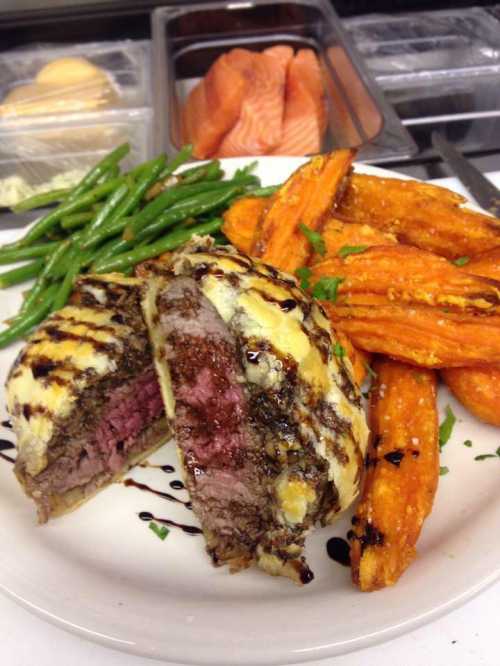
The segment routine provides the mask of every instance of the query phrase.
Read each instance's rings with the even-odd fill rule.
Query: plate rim
[[[279,648],[267,646],[238,657],[227,653],[211,654],[200,659],[199,649],[191,646],[183,652],[174,649],[168,656],[163,651],[160,655],[154,646],[124,641],[76,624],[59,616],[47,608],[43,608],[11,589],[0,580],[0,592],[39,618],[73,634],[103,646],[130,654],[160,660],[168,659],[177,663],[196,665],[201,664],[220,666],[227,664],[274,666],[285,663],[305,663],[309,661],[325,659],[360,650],[395,638],[436,620],[466,603],[500,579],[500,563],[496,569],[490,572],[447,601],[433,608],[415,613],[399,623],[395,623],[370,634],[359,636],[346,642],[339,640],[327,644],[306,646],[301,650],[290,650],[283,646]],[[252,161],[290,163],[290,174],[309,158],[278,156],[257,157],[233,158],[222,160],[222,164],[232,168]],[[353,166],[356,172],[406,180],[421,180],[384,168],[356,162]],[[466,206],[477,211],[486,212],[467,199]],[[17,235],[17,230],[11,235]]]

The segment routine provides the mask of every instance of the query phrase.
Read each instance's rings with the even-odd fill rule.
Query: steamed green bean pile
[[[61,189],[31,197],[16,206],[13,212],[21,212],[56,204],[48,213],[35,222],[25,235],[16,242],[0,247],[0,265],[25,261],[25,263],[0,273],[0,289],[35,279],[25,296],[20,311],[0,334],[0,349],[27,334],[49,314],[65,305],[71,293],[75,279],[83,272],[106,273],[117,271],[130,274],[138,263],[179,247],[194,235],[214,235],[216,242],[226,242],[220,231],[222,224],[221,213],[237,198],[245,194],[261,192],[259,179],[251,173],[254,165],[238,170],[231,179],[225,179],[218,159],[180,172],[176,171],[191,157],[191,146],[185,146],[170,160],[163,154],[126,172],[121,172],[119,164],[131,148],[125,143],[106,156],[72,189]]]

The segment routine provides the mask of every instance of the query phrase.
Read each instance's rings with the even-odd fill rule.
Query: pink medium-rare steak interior
[[[152,367],[126,385],[115,388],[108,394],[108,402],[96,428],[95,436],[85,448],[90,458],[104,456],[108,468],[115,473],[122,467],[129,449],[134,444],[136,436],[163,412],[163,404],[157,378]]]
[[[150,443],[145,435],[149,428],[158,422],[164,411],[159,385],[153,367],[149,366],[136,377],[126,382],[110,380],[107,386],[99,385],[84,398],[85,403],[93,404],[94,409],[83,418],[87,405],[82,405],[82,413],[65,425],[64,447],[62,453],[45,470],[35,477],[26,477],[27,488],[36,494],[41,522],[48,519],[50,511],[50,496],[56,493],[61,495],[74,488],[86,486],[101,478],[111,478],[124,466],[130,453],[138,453],[149,448]]]
[[[176,401],[176,431],[183,440],[178,442],[186,453],[200,464],[223,469],[238,467],[243,453],[249,444],[246,425],[247,407],[242,383],[237,381],[242,372],[238,366],[234,340],[214,307],[202,294],[194,281],[189,278],[178,278],[160,298],[161,322],[167,342],[166,356],[170,363],[170,369]]]
[[[218,313],[191,278],[179,277],[170,282],[157,298],[159,321],[165,340],[165,357],[169,365],[175,401],[175,436],[184,460],[187,477],[186,481],[193,505],[204,529],[209,551],[216,563],[239,558],[250,560],[253,555],[252,549],[263,529],[267,517],[265,486],[260,481],[256,461],[258,457],[258,443],[249,423],[247,398],[235,340]]]

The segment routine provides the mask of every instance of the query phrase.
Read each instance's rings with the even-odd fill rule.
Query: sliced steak
[[[335,357],[329,324],[320,310],[290,277],[237,253],[233,248],[213,248],[204,241],[175,252],[168,261],[141,268],[147,278],[142,307],[150,330],[156,365],[168,418],[172,421],[192,503],[204,531],[209,552],[216,565],[227,563],[235,571],[254,562],[270,574],[287,576],[302,584],[314,578],[303,556],[305,536],[316,522],[328,523],[350,504],[358,491],[367,431],[356,385],[344,382],[343,375],[351,377],[351,368]]]
[[[32,336],[14,364],[7,383],[8,405],[18,439],[18,455],[15,472],[28,495],[36,501],[40,523],[73,508],[128,470],[130,466],[159,446],[169,434],[159,387],[153,365],[148,336],[140,307],[140,280],[117,277],[116,281],[103,277],[89,277],[81,280],[70,305],[51,316]]]
[[[243,373],[237,353],[236,341],[211,303],[204,296],[192,278],[178,278],[169,283],[158,296],[157,305],[160,324],[165,345],[159,352],[169,364],[172,386],[175,398],[175,437],[185,466],[187,487],[191,495],[193,507],[202,524],[210,553],[215,563],[230,562],[233,569],[247,565],[252,561],[256,544],[260,541],[270,519],[268,490],[260,475],[262,461],[260,441],[249,421],[248,402]]]

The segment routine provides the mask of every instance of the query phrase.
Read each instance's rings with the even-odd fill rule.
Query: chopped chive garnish
[[[334,350],[334,354],[340,359],[344,357],[346,353],[345,349],[338,341],[335,343]]]
[[[151,529],[163,542],[169,533],[169,531],[167,527],[163,526],[161,526],[152,521],[149,524],[149,529]]]
[[[445,418],[439,427],[439,445],[440,451],[449,440],[451,436],[453,428],[456,422],[456,418],[453,413],[449,405],[445,409]]]
[[[445,475],[449,473],[449,468],[446,466],[440,466],[439,471],[439,475],[441,476]]]
[[[471,440],[465,440],[463,443],[463,445],[469,448],[473,445]]]
[[[307,290],[310,286],[309,279],[312,273],[311,269],[305,267],[301,267],[303,268],[298,268],[295,272],[296,276],[300,279],[300,286],[303,290]]]
[[[482,455],[475,456],[474,460],[479,461],[481,461],[490,458],[495,458],[498,456],[495,454],[480,454]]]
[[[342,259],[352,254],[358,254],[364,252],[368,247],[367,245],[363,245],[353,246],[345,245],[339,249],[338,254]]]
[[[337,299],[337,293],[339,285],[344,281],[344,278],[338,277],[321,277],[314,286],[312,292],[312,296],[320,300],[324,300],[335,303]]]
[[[323,256],[326,252],[326,246],[321,234],[308,227],[305,224],[301,223],[298,226],[299,229],[310,243],[314,250],[314,251]]]
[[[459,267],[461,267],[469,263],[470,259],[468,256],[463,256],[453,260],[453,262],[452,263]]]

